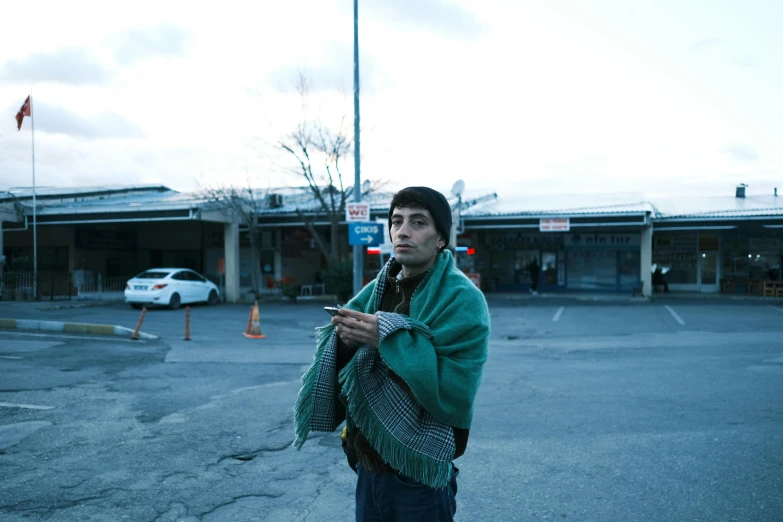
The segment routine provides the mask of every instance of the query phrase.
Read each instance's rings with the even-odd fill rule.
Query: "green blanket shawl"
[[[336,371],[336,336],[330,324],[317,330],[317,346],[314,363],[302,378],[303,382],[295,407],[295,448],[300,449],[310,431],[334,431],[343,420],[358,428],[385,461],[398,471],[432,487],[444,487],[451,477],[451,462],[455,447],[452,427],[470,429],[475,399],[487,354],[490,322],[485,297],[464,274],[456,268],[451,253],[444,250],[412,296],[409,316],[378,311],[386,286],[386,276],[392,259],[375,279],[345,306],[351,309],[377,315],[379,319],[380,341],[378,349],[364,345],[338,375]],[[388,378],[388,369],[400,376],[410,388],[415,400]]]

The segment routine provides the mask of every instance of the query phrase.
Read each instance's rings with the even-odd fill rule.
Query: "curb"
[[[54,304],[39,306],[38,307],[39,310],[44,311],[59,310],[70,309],[87,308],[109,306],[116,303],[111,301],[91,301],[89,302],[78,303],[62,304]]]
[[[130,338],[135,330],[119,326],[75,323],[52,321],[27,320],[17,319],[6,319],[0,318],[0,329],[9,329],[39,331],[62,333],[95,335],[124,337]],[[154,335],[140,332],[138,336],[142,339],[146,339],[153,340],[159,338]]]

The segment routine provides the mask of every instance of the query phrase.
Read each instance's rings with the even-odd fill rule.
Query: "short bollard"
[[[133,340],[139,340],[139,334],[141,326],[147,311],[146,307],[145,306],[142,310],[142,311],[135,330],[131,338]]]
[[[188,305],[185,309],[185,335],[184,340],[190,341],[191,340],[190,335],[190,308]]]

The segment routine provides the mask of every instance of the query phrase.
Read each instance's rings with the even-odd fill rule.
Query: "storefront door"
[[[699,259],[700,289],[701,292],[719,292],[718,256],[718,252],[702,252]]]
[[[542,252],[541,257],[541,272],[540,276],[542,285],[546,287],[556,287],[558,284],[558,274],[557,267],[558,265],[557,252]]]

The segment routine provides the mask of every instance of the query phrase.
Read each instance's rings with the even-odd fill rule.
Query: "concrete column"
[[[274,278],[278,280],[282,279],[282,272],[283,274],[282,265],[283,260],[282,257],[282,232],[279,227],[275,231],[275,248],[274,259],[275,265]]]
[[[240,253],[239,230],[239,225],[235,223],[224,224],[224,248],[225,270],[225,284],[226,302],[233,303],[238,303],[240,296],[240,265],[239,261]]]
[[[652,273],[651,269],[652,265],[653,233],[652,225],[648,225],[642,229],[641,238],[641,251],[640,255],[641,267],[641,279],[643,283],[642,289],[642,293],[645,298],[648,298],[652,296],[652,283],[651,285]]]
[[[3,256],[3,231],[2,227],[4,221],[0,220],[0,291],[2,291],[2,282],[3,266],[5,259]]]

